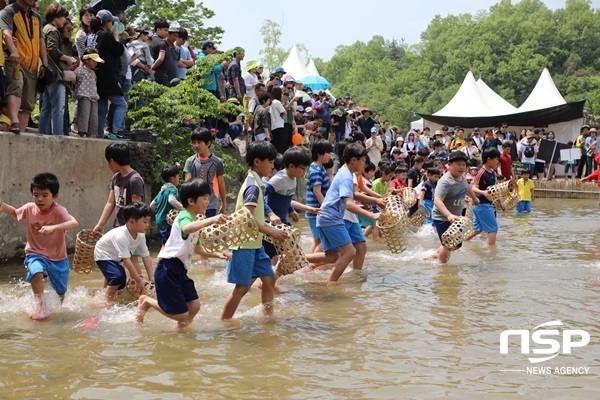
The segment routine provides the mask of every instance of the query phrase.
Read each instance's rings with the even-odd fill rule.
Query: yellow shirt
[[[466,139],[457,137],[453,140],[452,141],[450,147],[452,149],[456,148],[458,150],[462,150],[466,145]]]
[[[530,178],[526,181],[522,178],[517,181],[517,185],[519,193],[521,200],[526,201],[531,201],[532,197],[532,192],[535,186],[532,180]]]

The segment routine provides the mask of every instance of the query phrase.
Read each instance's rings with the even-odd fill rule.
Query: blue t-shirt
[[[306,180],[307,191],[306,192],[306,205],[310,207],[319,208],[321,205],[317,199],[313,191],[314,186],[321,185],[321,192],[324,198],[329,188],[329,178],[325,169],[322,165],[312,163],[309,168],[308,173]],[[314,214],[307,212],[306,215],[307,218],[316,218],[316,214]]]
[[[330,124],[331,122],[331,116],[330,111],[331,105],[332,104],[327,101],[323,103],[319,103],[320,106],[322,104],[322,107],[317,110],[317,114],[321,116],[324,124]]]
[[[283,169],[277,172],[266,184],[265,195],[265,215],[272,211],[280,218],[283,223],[287,224],[287,214],[293,211],[291,204],[294,195],[296,191],[296,179],[288,176]]]
[[[436,185],[428,181],[425,181],[421,187],[421,191],[425,192],[424,195],[423,199],[426,200],[433,200],[433,193],[434,195]]]
[[[191,54],[188,48],[181,46],[183,47],[179,47],[180,55],[180,60],[188,60],[188,59],[191,55]],[[186,72],[187,68],[185,67],[178,67],[178,75],[180,79],[184,79],[186,75]]]
[[[344,213],[346,209],[343,199],[346,198],[353,198],[354,196],[353,175],[347,167],[342,167],[335,176],[321,206],[322,213],[317,216],[317,226],[320,227],[331,226],[344,224]]]
[[[478,187],[481,190],[485,191],[489,186],[493,186],[497,183],[496,172],[492,170],[489,172],[484,169],[486,168],[481,168],[473,181],[473,185]],[[481,195],[477,195],[477,197],[480,201],[481,204],[491,203],[487,197]]]

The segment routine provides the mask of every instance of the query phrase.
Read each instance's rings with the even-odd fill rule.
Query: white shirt
[[[254,74],[253,74],[246,72],[243,76],[243,78],[245,82],[246,90],[245,97],[248,97],[253,98],[255,95],[255,85],[260,82],[259,81],[258,77]]]
[[[123,259],[130,258],[133,252],[137,251],[140,257],[145,257],[150,256],[146,243],[145,233],[138,233],[136,238],[133,238],[126,225],[113,229],[104,235],[96,244],[94,252],[94,261],[111,261],[121,262]]]
[[[381,139],[378,134],[372,134],[371,138],[367,139],[366,144],[366,148],[374,144],[374,146],[368,150],[368,154],[370,161],[377,167],[381,159],[381,151],[383,151],[383,143]]]
[[[271,104],[270,108],[271,122],[271,130],[279,129],[284,127],[284,120],[281,114],[285,112],[285,109],[280,101],[276,99],[274,99]]]

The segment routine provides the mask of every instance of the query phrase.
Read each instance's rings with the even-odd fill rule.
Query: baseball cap
[[[116,22],[120,20],[112,14],[109,10],[103,9],[96,14],[96,18],[104,22],[110,22],[108,21]]]
[[[375,133],[378,131],[377,127],[372,127],[370,131],[370,132]]]
[[[178,22],[174,22],[170,24],[168,31],[170,33],[179,33],[181,27]]]
[[[448,157],[449,162],[456,161],[463,161],[467,162],[469,158],[464,152],[457,150],[450,152],[449,159]]]
[[[202,42],[201,49],[204,50],[208,47],[212,47],[217,48],[214,43],[214,42],[210,40],[205,40],[207,41]]]

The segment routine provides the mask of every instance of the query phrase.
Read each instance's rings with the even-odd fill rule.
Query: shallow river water
[[[134,323],[134,304],[124,299],[112,309],[97,308],[102,277],[98,269],[89,275],[71,274],[66,301],[46,322],[29,321],[32,297],[23,265],[3,263],[0,268],[0,399],[441,399],[541,399],[600,399],[600,256],[597,201],[537,199],[532,215],[517,216],[512,212],[501,216],[497,250],[491,252],[480,237],[453,253],[448,267],[420,260],[438,242],[431,228],[409,236],[409,250],[401,255],[391,255],[382,244],[370,244],[364,271],[347,271],[336,286],[325,286],[326,272],[289,276],[280,279],[282,293],[277,295],[275,317],[266,318],[260,314],[260,294],[255,288],[248,294],[233,320],[224,324],[219,318],[223,304],[232,287],[226,283],[224,262],[214,262],[210,268],[196,267],[191,270],[203,305],[190,332],[178,333],[173,322],[150,310],[143,325]],[[564,326],[539,328],[559,330],[543,338],[557,339],[553,360],[531,364],[528,359],[549,346],[531,340],[530,354],[521,354],[518,337],[510,337],[507,354],[499,354],[500,334],[508,329],[532,330],[540,324],[560,320]],[[590,336],[589,345],[567,349],[563,346],[564,330],[585,330]],[[84,320],[97,315],[98,326],[84,330]],[[307,234],[302,245],[310,245]]]

